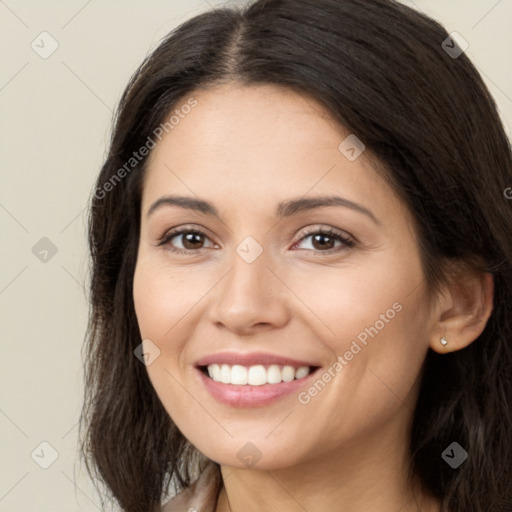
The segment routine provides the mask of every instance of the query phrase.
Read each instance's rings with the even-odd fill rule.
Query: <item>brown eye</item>
[[[354,246],[355,242],[332,229],[315,229],[317,230],[311,231],[301,238],[294,247],[299,244],[304,240],[311,239],[311,246],[314,251],[327,253],[343,251]],[[336,242],[340,242],[336,248],[335,246]]]
[[[186,234],[181,234],[182,238],[182,244],[184,248],[192,250],[200,248],[201,243],[204,243],[204,237],[202,234],[195,232],[190,232]]]
[[[209,238],[202,232],[197,230],[185,229],[181,229],[165,234],[158,244],[158,246],[164,245],[168,246],[171,251],[180,253],[184,253],[196,251],[203,249],[202,244]],[[181,247],[176,247],[172,240],[174,239],[181,240]]]
[[[324,249],[330,249],[334,247],[335,239],[329,235],[321,233],[320,234],[312,235],[312,244],[314,248],[319,250]]]

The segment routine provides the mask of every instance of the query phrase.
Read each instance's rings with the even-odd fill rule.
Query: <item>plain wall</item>
[[[99,510],[99,500],[83,466],[77,463],[77,423],[82,402],[82,367],[81,352],[88,312],[87,293],[88,259],[86,241],[87,203],[106,151],[113,110],[129,78],[144,57],[166,33],[186,19],[223,3],[210,0],[127,1],[115,0],[32,1],[10,0],[0,3],[0,41],[3,53],[0,81],[0,141],[1,183],[0,192],[1,258],[0,277],[1,343],[0,422],[1,434],[0,512],[67,512]],[[457,31],[469,42],[468,55],[477,66],[495,98],[507,125],[512,127],[512,0],[418,0],[404,2],[438,19],[450,32]],[[57,50],[47,58],[40,57],[54,44],[49,36],[38,36],[45,30],[58,44]],[[52,446],[58,456],[52,464]]]

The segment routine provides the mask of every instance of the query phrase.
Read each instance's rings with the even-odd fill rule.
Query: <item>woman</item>
[[[124,511],[352,511],[512,511],[512,363],[510,309],[512,302],[512,206],[505,191],[512,185],[512,154],[492,97],[458,43],[435,21],[391,0],[259,0],[242,9],[217,9],[187,21],[170,34],[136,71],[121,99],[110,147],[92,198],[89,237],[92,258],[91,317],[87,340],[86,394],[82,419],[83,451],[90,474],[99,477]]]

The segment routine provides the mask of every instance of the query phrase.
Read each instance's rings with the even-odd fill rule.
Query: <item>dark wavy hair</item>
[[[91,477],[105,485],[110,503],[117,502],[125,512],[156,512],[171,484],[179,491],[190,485],[197,452],[174,424],[151,386],[145,366],[133,355],[141,340],[131,292],[139,240],[141,193],[147,155],[126,171],[126,163],[177,105],[196,90],[232,81],[244,85],[273,84],[306,95],[326,107],[336,121],[356,135],[365,145],[377,168],[406,203],[416,222],[425,279],[431,292],[447,281],[450,261],[494,276],[494,308],[482,334],[465,349],[442,355],[430,350],[426,358],[410,442],[411,472],[419,476],[425,488],[442,502],[442,512],[508,512],[512,511],[512,206],[503,192],[512,185],[512,153],[494,101],[473,64],[464,53],[455,58],[441,45],[450,36],[438,22],[393,0],[258,0],[242,7],[218,8],[192,18],[177,27],[148,55],[129,81],[117,109],[109,150],[91,198],[88,236],[92,266],[90,289],[91,310],[85,342],[85,397],[80,422],[80,451]],[[441,457],[442,451],[455,440],[470,454],[467,460],[455,471]]]

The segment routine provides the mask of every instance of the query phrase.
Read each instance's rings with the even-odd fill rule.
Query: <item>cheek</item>
[[[192,334],[186,330],[190,328],[185,320],[187,313],[197,301],[197,287],[191,286],[188,277],[186,286],[175,273],[171,275],[161,264],[157,265],[142,253],[138,260],[134,275],[133,290],[134,307],[145,351],[158,350],[159,354],[146,368],[151,383],[162,404],[172,418],[187,418],[186,404],[190,403],[189,397],[178,382],[181,380],[179,364],[183,356],[187,338]],[[153,345],[146,345],[149,339]]]
[[[321,338],[335,349],[343,350],[361,333],[360,339],[364,342],[365,337],[371,337],[367,330],[374,327],[381,333],[393,333],[398,344],[400,336],[396,334],[406,332],[415,324],[421,321],[424,299],[422,281],[422,272],[419,262],[413,257],[406,258],[407,254],[399,255],[382,253],[367,263],[358,260],[357,264],[341,266],[337,268],[319,266],[315,271],[299,272],[290,280],[294,283],[293,290],[299,299],[303,299],[306,308],[298,307],[298,310],[309,310],[311,314],[311,325],[318,326],[317,331]]]
[[[151,338],[159,346],[165,339],[170,340],[174,339],[173,331],[180,327],[183,320],[200,298],[197,293],[203,288],[194,283],[194,277],[189,273],[181,273],[177,271],[172,271],[161,264],[155,265],[150,260],[143,257],[138,261],[134,276],[133,293],[135,310],[142,338]]]
[[[414,258],[399,258],[395,256],[388,259],[384,257],[365,267],[342,268],[338,273],[330,269],[319,271],[314,279],[298,280],[299,285],[294,289],[299,297],[307,297],[306,304],[315,317],[310,325],[316,325],[317,338],[332,355],[332,366],[337,359],[341,364],[331,370],[336,376],[330,382],[331,392],[322,393],[323,399],[314,399],[320,407],[340,409],[346,407],[346,417],[358,418],[371,412],[385,415],[405,401],[414,386],[428,349],[428,319],[426,309],[427,296],[420,263]]]
[[[162,403],[172,417],[187,416],[186,411],[181,410],[182,404],[190,403],[190,398],[183,390],[181,382],[190,376],[191,347],[188,342],[193,336],[201,316],[202,300],[215,283],[212,272],[191,272],[189,268],[168,265],[162,255],[153,255],[140,251],[134,275],[133,294],[135,311],[142,340],[149,340],[157,347],[152,349],[159,354],[146,369],[151,382]]]

